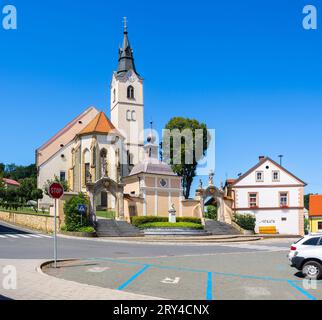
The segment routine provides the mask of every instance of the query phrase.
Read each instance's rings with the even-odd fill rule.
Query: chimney
[[[265,156],[259,156],[259,161],[263,161],[261,160],[265,159]]]

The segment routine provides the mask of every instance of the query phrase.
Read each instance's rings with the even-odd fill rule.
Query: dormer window
[[[273,182],[279,182],[280,180],[280,172],[278,171],[273,171],[272,174],[272,178]]]
[[[129,86],[127,89],[127,98],[130,99],[134,99],[134,88],[133,86]]]
[[[255,173],[256,177],[256,182],[263,182],[264,180],[264,175],[262,171],[258,171]]]

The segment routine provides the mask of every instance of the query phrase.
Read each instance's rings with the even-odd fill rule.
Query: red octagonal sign
[[[64,192],[64,190],[61,184],[57,183],[52,183],[49,187],[48,192],[51,198],[52,197],[54,199],[59,199],[63,196]]]

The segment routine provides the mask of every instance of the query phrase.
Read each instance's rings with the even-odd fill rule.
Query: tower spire
[[[123,17],[123,25],[124,33],[127,33],[127,17]]]
[[[128,36],[128,24],[127,17],[123,17],[123,39],[122,48],[119,49],[119,54],[118,65],[117,74],[122,75],[129,71],[130,70],[132,70],[137,74],[134,62],[133,51],[130,44]]]

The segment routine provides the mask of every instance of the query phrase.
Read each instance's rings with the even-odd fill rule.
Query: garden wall
[[[10,223],[29,228],[38,230],[43,232],[48,233],[54,232],[54,217],[45,215],[35,214],[20,213],[0,211],[0,220]],[[57,227],[59,230],[59,221],[57,218]]]

